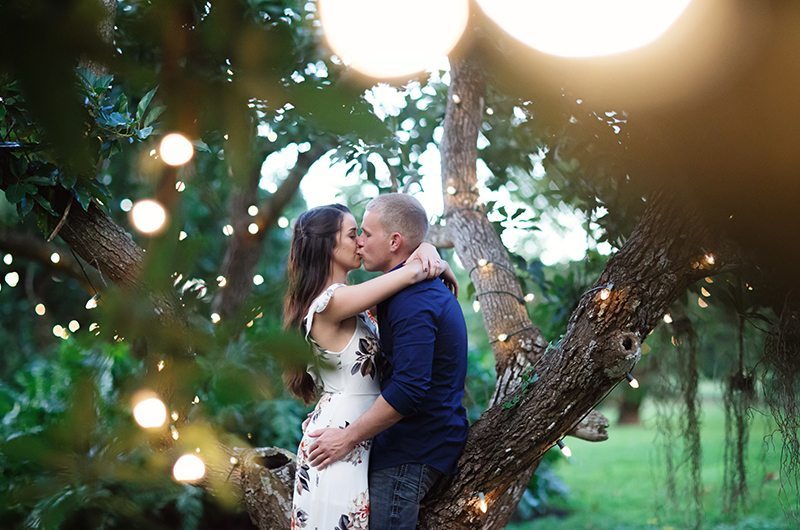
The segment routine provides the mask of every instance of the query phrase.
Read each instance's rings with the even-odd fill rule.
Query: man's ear
[[[403,243],[403,235],[397,232],[393,232],[389,237],[390,241],[390,246],[389,248],[390,252],[396,252],[402,247]]]

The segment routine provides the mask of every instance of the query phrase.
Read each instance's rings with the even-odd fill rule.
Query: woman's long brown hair
[[[288,285],[284,301],[284,316],[283,323],[285,329],[296,329],[305,335],[304,320],[311,303],[322,291],[330,274],[332,254],[336,246],[344,215],[351,212],[347,207],[337,204],[315,207],[303,213],[295,222],[287,269]],[[316,387],[314,381],[304,368],[296,367],[284,371],[283,380],[290,392],[307,403],[311,403],[316,397]]]

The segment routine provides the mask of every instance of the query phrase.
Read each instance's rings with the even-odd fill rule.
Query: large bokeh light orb
[[[345,63],[364,74],[376,78],[391,79],[410,75],[437,66],[459,40],[466,26],[469,13],[468,0],[319,0],[319,11],[325,37],[331,48]]]
[[[189,453],[181,456],[175,463],[173,467],[173,476],[177,481],[184,482],[195,482],[201,480],[205,475],[206,470],[204,462],[196,455]]]
[[[138,231],[144,234],[151,235],[159,233],[165,226],[167,218],[167,213],[163,206],[157,201],[150,199],[146,199],[135,202],[129,215],[134,226]]]
[[[157,396],[148,394],[144,394],[137,396],[134,400],[133,415],[137,423],[144,428],[158,428],[164,425],[167,417],[167,410],[165,405]]]
[[[173,166],[180,166],[185,164],[190,161],[194,154],[194,148],[191,142],[183,135],[179,133],[169,133],[162,140],[159,147],[159,153],[164,163]]]
[[[477,0],[486,14],[512,36],[529,46],[545,53],[566,57],[589,57],[615,54],[640,47],[653,42],[667,30],[685,10],[691,0]]]

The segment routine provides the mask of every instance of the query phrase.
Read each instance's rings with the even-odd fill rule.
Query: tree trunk
[[[212,311],[216,312],[226,319],[236,315],[241,309],[253,286],[252,279],[263,249],[265,239],[286,206],[296,194],[301,181],[311,166],[327,149],[327,144],[317,142],[311,150],[298,154],[297,162],[276,192],[259,207],[259,213],[252,217],[248,212],[249,206],[256,203],[258,184],[260,177],[261,163],[243,185],[236,188],[231,194],[229,202],[229,213],[234,232],[227,247],[220,274],[226,279],[226,283],[212,302]],[[256,234],[251,234],[247,227],[253,222],[260,228]]]

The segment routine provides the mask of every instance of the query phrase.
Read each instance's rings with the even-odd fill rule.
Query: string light
[[[72,332],[74,333],[80,328],[80,324],[75,320],[71,320],[68,325],[68,329]]]
[[[705,277],[704,279],[706,283],[711,284],[715,283],[711,277]]]
[[[262,275],[258,274],[254,275],[253,280],[254,285],[258,286],[264,283],[264,279]]]
[[[53,252],[50,257],[51,262],[54,264],[58,264],[60,261],[60,254],[57,252]]]
[[[227,284],[227,279],[225,278],[226,277],[221,275],[216,278],[216,282],[217,281],[219,287],[225,287]]]
[[[714,255],[710,253],[706,253],[704,257],[705,262],[712,267],[715,263],[715,259]]]
[[[670,324],[674,321],[673,320],[670,314],[668,313],[664,315],[663,320],[665,323]]]
[[[7,273],[5,276],[5,281],[11,288],[16,287],[19,281],[19,274],[15,271],[14,271]]]
[[[477,261],[477,265],[480,267],[485,267],[488,263],[488,261],[486,259],[482,258]]]
[[[126,198],[120,201],[120,209],[125,212],[129,212],[133,206],[133,202],[130,199]]]
[[[165,366],[165,362],[162,358],[162,360],[159,360],[157,364],[157,369],[159,372],[163,370]]]
[[[704,296],[709,297],[711,296],[710,292],[703,287],[701,287],[701,294]]]
[[[254,223],[250,223],[248,227],[248,231],[249,233],[254,235],[258,233],[259,232],[259,228],[258,224]]]
[[[188,234],[184,231],[180,231],[179,236],[179,241],[185,240],[188,236]]]
[[[180,180],[177,180],[175,186],[176,190],[180,193],[181,193],[186,190],[186,185],[184,181]]]
[[[558,439],[557,444],[562,453],[565,457],[569,458],[573,455],[570,449],[563,441],[564,440],[559,440]]]
[[[65,330],[62,326],[57,324],[53,326],[52,331],[53,335],[57,337],[61,337],[63,334]]]
[[[226,224],[222,229],[223,234],[226,236],[230,236],[234,233],[234,229],[232,225],[228,224]]]
[[[94,322],[90,324],[89,328],[88,328],[90,332],[97,330],[99,330],[99,324],[95,322]],[[99,334],[99,331],[98,332]]]
[[[133,415],[137,423],[144,428],[159,428],[164,425],[167,417],[167,410],[165,405],[153,392],[142,391],[134,399]]]
[[[525,302],[527,302],[529,303],[534,301],[535,297],[534,293],[527,293],[524,297]]]
[[[257,206],[255,205],[250,205],[248,208],[248,214],[251,216],[255,216],[258,214],[259,210]]]
[[[698,303],[699,307],[703,308],[707,308],[708,306],[707,302],[700,297],[698,297]]]
[[[481,305],[479,300],[475,300],[472,304],[473,309],[476,313],[480,311]]]
[[[86,302],[85,307],[88,310],[95,309],[98,305],[98,301],[100,298],[100,294],[98,293],[93,296]]]
[[[501,342],[505,342],[508,338],[508,335],[504,333],[502,333],[497,335],[497,340]]]
[[[448,186],[446,192],[450,195],[455,195],[457,191],[455,187],[453,186]]]
[[[179,417],[180,417],[178,412],[177,411],[173,411],[171,414],[171,419],[174,421],[178,421]]]
[[[232,456],[231,458],[230,456],[229,462],[233,465],[237,465],[239,461],[238,460],[237,458]]]
[[[488,510],[488,505],[486,501],[485,496],[483,492],[479,492],[479,499],[478,506],[481,512],[485,514]]]
[[[44,316],[46,312],[46,308],[44,304],[40,303],[35,306],[35,313],[40,316]]]
[[[166,224],[167,214],[163,206],[158,202],[152,199],[143,199],[135,203],[130,213],[131,220],[135,228],[140,232],[148,235],[155,234],[161,231]]]
[[[221,318],[221,317],[218,313],[214,312],[216,313],[212,313],[210,316],[212,323],[216,324],[220,322]]]
[[[603,288],[602,290],[601,288],[599,295],[601,300],[607,300],[610,296],[611,292],[609,288]]]
[[[13,262],[13,256],[10,254],[5,254],[3,260],[6,265],[11,265]]]
[[[487,295],[492,294],[504,294],[512,297],[517,300],[520,304],[525,305],[525,300],[521,297],[509,291],[501,290],[488,290],[476,294],[476,298]]]
[[[639,383],[637,379],[633,376],[632,372],[628,372],[626,375],[629,384],[632,388],[637,389],[639,388]]]
[[[172,438],[177,441],[179,439],[180,435],[177,429],[174,425],[170,425],[170,430]]]
[[[199,396],[195,395],[192,401],[192,404],[197,404],[201,401],[200,400]]]
[[[159,153],[163,161],[170,166],[180,166],[185,164],[190,161],[194,153],[194,149],[192,143],[183,135],[179,133],[171,133],[164,136],[159,147]]]
[[[202,459],[194,454],[188,453],[181,456],[176,462],[173,467],[173,475],[176,480],[180,482],[197,482],[205,476],[205,465]]]
[[[527,325],[513,332],[509,333],[501,333],[497,335],[495,340],[491,340],[490,343],[497,342],[505,342],[511,337],[520,333],[533,329],[533,326]]]
[[[287,228],[289,225],[289,220],[285,216],[281,216],[278,220],[278,226],[281,228]]]

